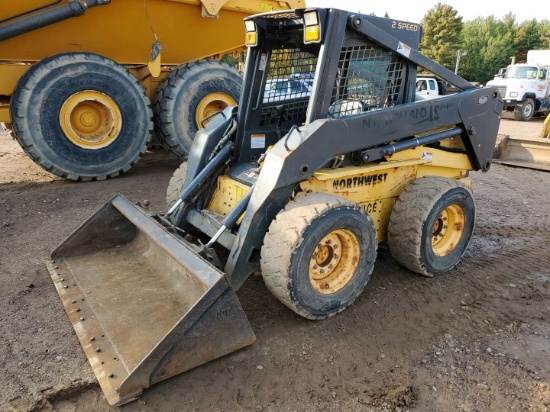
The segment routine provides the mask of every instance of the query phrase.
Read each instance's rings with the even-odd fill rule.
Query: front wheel
[[[532,98],[526,98],[524,102],[517,105],[514,109],[514,116],[515,120],[522,121],[526,121],[530,120],[533,116],[535,112],[535,106],[534,102]]]
[[[399,263],[413,271],[426,276],[438,275],[451,269],[457,264],[464,253],[473,233],[475,214],[475,205],[470,191],[458,181],[451,179],[439,177],[424,177],[410,183],[400,195],[391,213],[388,231],[388,244],[392,255]]]
[[[336,315],[351,305],[364,289],[373,270],[377,249],[376,230],[372,220],[366,212],[355,204],[337,196],[315,193],[310,193],[299,197],[285,207],[271,224],[265,237],[261,255],[262,275],[266,285],[278,300],[298,314],[309,319],[318,320]]]
[[[168,210],[175,204],[183,190],[183,185],[185,181],[187,172],[187,161],[184,161],[174,172],[170,180],[167,188],[166,199],[166,203]]]
[[[49,172],[70,180],[102,180],[108,177],[115,177],[129,169],[146,150],[147,144],[151,138],[152,122],[152,112],[144,88],[126,68],[105,57],[89,53],[64,53],[47,58],[33,65],[20,79],[11,98],[10,115],[15,136],[25,152],[38,164]]]

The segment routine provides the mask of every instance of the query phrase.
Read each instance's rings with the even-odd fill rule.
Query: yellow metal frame
[[[223,216],[226,216],[246,193],[249,189],[248,186],[232,179],[228,175],[223,175],[218,178],[216,189],[208,207],[208,209],[213,211]]]
[[[550,138],[550,114],[548,114],[543,124],[541,135],[542,138]]]

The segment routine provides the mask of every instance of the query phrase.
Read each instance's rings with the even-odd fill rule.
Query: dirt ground
[[[548,411],[550,407],[550,206],[550,173],[502,166],[495,164],[489,173],[472,173],[478,213],[474,237],[464,258],[457,268],[439,278],[423,278],[397,265],[383,244],[370,283],[355,304],[338,316],[321,322],[307,321],[295,315],[271,296],[260,277],[251,277],[237,293],[258,338],[254,345],[147,389],[140,400],[120,409],[127,411],[475,411]],[[0,134],[0,410],[113,411],[106,402],[55,291],[44,263],[51,250],[115,193],[122,193],[134,202],[149,199],[153,210],[163,210],[165,189],[178,161],[161,151],[148,153],[136,167],[121,178],[101,182],[75,183],[57,180],[33,164],[9,137]],[[502,120],[501,133],[526,136],[537,134],[543,122],[539,119],[526,123]]]

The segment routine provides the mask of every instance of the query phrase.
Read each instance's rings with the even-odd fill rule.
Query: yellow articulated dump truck
[[[3,2],[0,12],[0,119],[32,159],[45,170],[67,179],[84,181],[117,176],[131,168],[145,151],[153,131],[164,146],[180,158],[185,158],[195,133],[211,115],[237,103],[240,95],[241,77],[237,70],[218,60],[226,53],[239,53],[243,48],[242,19],[248,15],[259,12],[303,7],[303,0],[273,1],[269,0],[21,0]]]

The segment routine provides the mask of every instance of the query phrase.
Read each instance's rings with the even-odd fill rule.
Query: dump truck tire
[[[176,170],[172,176],[170,180],[167,188],[166,199],[166,204],[168,209],[177,201],[182,191],[186,176],[187,170],[187,161],[184,161]]]
[[[47,58],[32,66],[19,81],[11,100],[11,121],[17,139],[24,151],[40,166],[51,173],[70,180],[103,180],[129,170],[146,150],[152,131],[152,112],[149,101],[142,86],[130,72],[115,62],[102,56],[88,53],[64,53]]]
[[[515,120],[520,121],[526,121],[530,120],[533,116],[535,112],[535,105],[533,99],[527,97],[524,102],[515,106],[514,111],[514,116]]]
[[[452,269],[459,261],[466,249],[473,232],[475,217],[475,204],[471,193],[466,186],[456,180],[439,177],[423,177],[409,184],[400,195],[391,214],[388,230],[388,243],[391,254],[400,264],[419,274],[432,277]]]
[[[372,220],[367,212],[354,203],[333,195],[310,193],[299,197],[285,207],[271,224],[265,237],[261,255],[262,275],[266,285],[276,298],[293,311],[307,319],[318,320],[336,315],[351,305],[364,289],[371,275],[376,257],[377,244],[376,231]]]
[[[168,74],[163,80],[155,92],[154,103],[154,117],[156,134],[168,150],[182,160],[186,158],[195,135],[198,129],[202,128],[201,121],[210,115],[231,105],[236,105],[240,97],[242,82],[242,78],[238,71],[227,64],[212,60],[203,60],[182,65]]]

